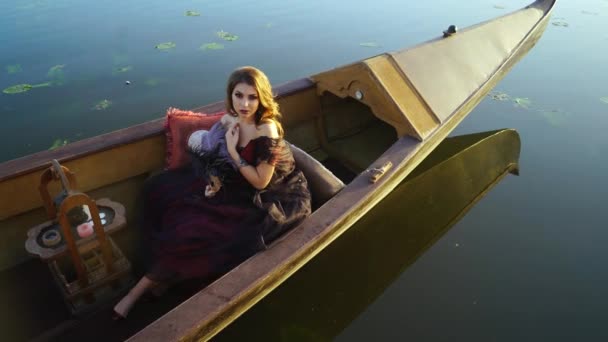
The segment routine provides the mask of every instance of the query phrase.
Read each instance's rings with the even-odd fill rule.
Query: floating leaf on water
[[[497,91],[493,91],[488,94],[488,96],[494,100],[499,101],[508,101],[510,98],[511,97],[507,94],[503,92]]]
[[[504,9],[506,8],[502,5],[494,5],[493,8],[498,9]]]
[[[189,10],[185,12],[186,17],[187,16],[192,16],[190,17],[196,16],[200,16],[200,13],[196,11]]]
[[[53,143],[48,149],[49,150],[53,150],[59,147],[61,147],[67,145],[69,141],[68,139],[55,139]]]
[[[360,45],[358,46],[367,47],[380,47],[380,45],[378,43],[374,42],[363,42],[358,44]]]
[[[62,71],[65,66],[65,64],[61,64],[63,65],[56,65],[50,68],[48,72],[47,71],[47,76],[50,76]]]
[[[224,49],[224,45],[218,43],[212,42],[213,43],[208,43],[204,44],[199,47],[200,50],[217,50]]]
[[[217,36],[222,39],[228,41],[234,41],[238,39],[239,38],[238,36],[227,32],[222,30],[221,30],[217,32]]]
[[[601,99],[599,100],[605,103],[608,104],[608,96],[606,97],[599,98]]]
[[[13,74],[18,73],[22,71],[21,65],[19,64],[15,64],[13,65],[8,65],[6,68],[8,74]]]
[[[65,76],[63,70],[64,66],[65,68],[65,63],[61,65],[56,65],[50,68],[48,72],[47,73],[47,77],[51,79],[53,84],[56,85],[61,85],[65,83]]]
[[[546,110],[543,109],[539,110],[540,114],[553,126],[561,126],[565,124],[568,120],[569,114],[560,110]]]
[[[32,85],[28,84],[19,84],[4,89],[3,92],[3,93],[8,94],[13,94],[22,93],[30,90],[31,88],[32,90]]]
[[[103,100],[94,105],[93,109],[96,110],[104,110],[108,108],[112,105],[112,102],[106,99]]]
[[[514,98],[513,100],[515,108],[516,107],[517,107],[525,109],[529,109],[530,106],[532,102],[527,98]]]
[[[570,25],[564,20],[556,20],[552,22],[552,25],[560,27],[567,27]]]
[[[50,68],[48,72],[47,73],[47,77],[51,78],[54,77],[59,76],[63,76],[63,69],[65,66],[65,64],[61,64],[63,65],[56,65]]]
[[[127,72],[131,70],[132,68],[132,66],[124,66],[122,67],[115,67],[113,70],[112,74],[114,75]]]
[[[163,42],[165,43],[161,43],[155,46],[156,49],[163,51],[167,51],[176,47],[176,44],[172,42]]]
[[[2,93],[9,94],[14,94],[26,92],[33,88],[46,87],[51,86],[51,82],[45,82],[47,83],[35,84],[37,85],[24,84],[20,84],[9,87],[4,89]]]

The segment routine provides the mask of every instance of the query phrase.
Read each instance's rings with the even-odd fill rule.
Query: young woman
[[[162,288],[167,283],[192,278],[201,279],[203,284],[208,284],[257,252],[265,248],[268,243],[299,223],[311,212],[310,195],[304,175],[295,166],[295,162],[288,143],[284,140],[278,105],[274,100],[269,80],[263,72],[253,67],[242,67],[235,70],[229,78],[227,88],[226,109],[232,120],[225,137],[229,154],[238,166],[237,178],[226,183],[213,198],[204,197],[205,181],[195,175],[191,167],[173,171],[168,171],[150,179],[144,187],[144,216],[143,220],[144,236],[149,264],[147,273],[114,308],[114,319],[125,318],[134,304],[146,291]]]

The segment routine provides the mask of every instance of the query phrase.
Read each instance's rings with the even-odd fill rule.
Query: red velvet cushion
[[[199,113],[173,108],[168,108],[166,115],[166,119],[164,124],[166,136],[166,168],[171,170],[184,166],[191,161],[187,149],[188,140],[193,131],[205,129],[208,130],[216,122],[220,120],[224,113],[223,111],[211,114]]]

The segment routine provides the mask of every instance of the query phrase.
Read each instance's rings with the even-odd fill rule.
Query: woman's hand
[[[226,131],[226,135],[225,135],[227,147],[228,151],[232,158],[236,161],[239,159],[238,153],[236,149],[239,139],[239,127],[238,123],[236,123]]]

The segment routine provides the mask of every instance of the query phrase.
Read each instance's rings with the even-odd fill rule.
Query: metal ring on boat
[[[44,232],[42,237],[42,241],[45,246],[50,247],[57,245],[61,240],[61,236],[59,232],[55,230],[47,230],[49,231]]]

